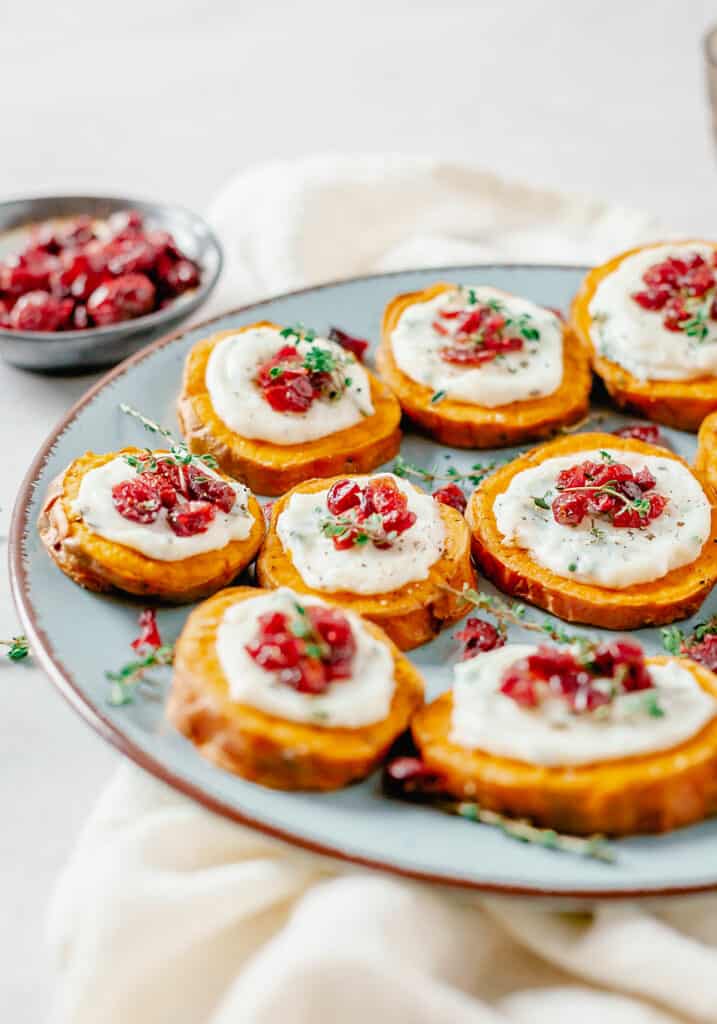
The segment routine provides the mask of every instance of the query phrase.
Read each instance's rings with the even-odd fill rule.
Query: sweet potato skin
[[[609,629],[625,630],[669,623],[695,613],[708,595],[717,577],[717,513],[713,507],[711,533],[698,559],[691,564],[672,571],[660,579],[619,590],[613,590],[562,578],[536,563],[524,549],[503,545],[493,510],[495,498],[505,491],[515,475],[550,458],[604,448],[616,449],[672,458],[686,466],[684,461],[669,451],[632,439],[626,439],[606,434],[591,433],[566,436],[533,449],[499,469],[483,481],[470,498],[467,517],[473,536],[473,553],[480,569],[503,591],[532,603],[567,621],[578,622]],[[701,474],[695,474],[713,505],[715,501],[713,490]]]
[[[352,729],[321,727],[284,720],[230,699],[228,684],[217,657],[215,643],[216,631],[226,610],[237,602],[258,596],[262,591],[247,586],[223,590],[195,609],[188,619],[176,646],[173,681],[166,712],[173,725],[196,745],[200,753],[220,767],[267,787],[285,790],[333,790],[365,777],[379,765],[395,738],[406,729],[415,710],[422,705],[424,685],[419,673],[376,626],[366,622],[366,628],[390,649],[394,660],[396,687],[388,718],[364,727]]]
[[[298,592],[314,594],[353,611],[382,628],[401,651],[410,650],[432,640],[443,629],[458,621],[466,612],[465,602],[445,588],[461,591],[464,586],[477,587],[477,580],[471,559],[470,532],[464,519],[458,511],[443,504],[438,505],[445,526],[446,548],[442,556],[431,568],[427,579],[409,583],[395,591],[373,595],[359,595],[347,591],[335,592],[316,591],[307,586],[296,569],[289,553],[284,550],[276,530],[277,521],[293,493],[312,493],[323,490],[344,476],[328,480],[312,480],[298,486],[274,504],[268,532],[257,562],[257,579],[262,586],[271,589],[285,585]]]
[[[656,422],[687,431],[697,431],[703,419],[717,408],[717,377],[706,377],[685,381],[640,380],[618,364],[598,354],[590,337],[591,318],[588,307],[600,282],[617,268],[624,259],[645,248],[671,243],[656,242],[647,247],[635,247],[620,254],[604,264],[589,271],[574,298],[571,309],[571,323],[576,334],[589,353],[594,371],[603,381],[611,397],[619,407]],[[688,239],[685,244],[711,245],[717,249],[717,243],[696,239]]]
[[[432,390],[411,379],[397,366],[391,344],[391,335],[404,310],[415,303],[427,301],[456,286],[448,283],[438,283],[423,290],[396,296],[388,305],[383,315],[382,336],[377,355],[377,366],[382,377],[397,396],[405,414],[442,444],[468,448],[488,448],[515,445],[553,435],[561,426],[577,422],[585,416],[588,407],[591,378],[588,355],[568,326],[564,326],[564,375],[560,387],[551,395],[529,401],[517,402],[491,409],[446,398],[436,404],[431,404]]]
[[[244,438],[233,432],[215,413],[205,382],[206,367],[212,350],[224,338],[259,326],[280,327],[267,320],[236,329],[219,332],[197,343],[188,354],[184,368],[182,389],[177,406],[177,413],[182,432],[192,452],[212,454],[225,472],[248,485],[255,493],[271,496],[279,495],[305,480],[317,477],[329,477],[339,473],[367,473],[395,456],[400,449],[400,406],[388,387],[368,370],[374,413],[352,427],[313,441],[293,446],[280,446],[270,442]]]
[[[576,835],[604,834],[617,836],[664,832],[697,822],[717,811],[717,718],[711,720],[700,733],[669,751],[593,764],[567,767],[535,765],[456,746],[450,740],[453,700],[450,691],[417,712],[412,721],[412,735],[426,765],[441,776],[445,792],[459,800],[475,800],[483,807],[513,817],[527,817],[537,825]],[[706,691],[717,698],[717,678],[709,670],[686,659],[679,659]],[[649,664],[664,664],[674,659],[663,656],[647,659]]]
[[[717,411],[706,418],[701,424],[698,435],[698,447],[694,464],[695,471],[706,479],[712,488],[717,492]]]
[[[256,499],[250,495],[249,510],[254,521],[248,538],[231,542],[222,549],[208,552],[175,562],[160,561],[148,557],[138,551],[97,535],[72,511],[71,504],[77,496],[83,475],[122,454],[141,455],[143,450],[131,447],[117,452],[100,455],[90,452],[77,459],[51,483],[38,519],[38,532],[47,552],[60,569],[75,582],[86,589],[99,592],[119,590],[140,596],[152,596],[171,603],[182,603],[200,599],[227,585],[254,559],[265,534],[264,516]]]

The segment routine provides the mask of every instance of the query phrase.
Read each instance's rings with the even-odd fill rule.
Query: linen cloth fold
[[[717,1022],[717,899],[705,897],[654,905],[597,906],[591,914],[558,913],[526,901],[488,899],[390,878],[310,855],[219,818],[130,765],[123,765],[98,802],[57,885],[47,925],[59,977],[52,1019],[58,1024],[361,1024],[562,1024],[666,1024],[677,1021]],[[205,315],[289,289],[364,272],[487,261],[594,262],[630,245],[665,235],[657,222],[639,212],[508,183],[476,167],[426,158],[324,157],[257,167],[237,176],[214,202],[209,216],[225,247],[228,262],[221,286]]]

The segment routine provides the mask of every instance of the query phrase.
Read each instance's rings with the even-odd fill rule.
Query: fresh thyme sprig
[[[353,540],[354,544],[361,546],[371,541],[379,543],[389,543],[394,536],[394,532],[388,532],[384,529],[382,517],[377,514],[372,514],[360,522],[348,516],[327,516],[320,522],[320,528],[325,537],[340,537],[349,531],[356,530],[356,535]]]
[[[300,324],[284,328],[280,332],[281,337],[288,340],[294,339],[296,344],[302,343],[311,347],[301,353],[302,361],[301,365],[311,374],[325,374],[329,379],[322,392],[330,401],[339,398],[352,383],[352,378],[347,375],[348,367],[356,363],[355,357],[347,350],[343,350],[339,357],[333,351],[315,343],[317,337],[315,331],[307,328]],[[280,377],[283,370],[278,366],[269,371],[271,376]]]
[[[145,675],[150,669],[173,664],[174,655],[174,644],[169,643],[159,646],[143,657],[129,662],[116,671],[107,671],[105,675],[111,685],[108,701],[112,706],[121,706],[133,703],[135,693],[140,685],[146,686],[150,694],[155,695],[156,683]]]
[[[9,648],[6,652],[6,657],[13,661],[19,661],[24,659],[29,656],[29,645],[26,637],[22,635],[18,635],[8,640],[0,640],[0,645]]]
[[[546,619],[539,623],[526,617],[526,606],[519,602],[508,602],[496,595],[487,595],[467,586],[460,591],[444,584],[443,589],[462,599],[468,604],[493,616],[496,621],[498,631],[503,637],[507,636],[507,625],[516,625],[527,631],[539,633],[550,638],[556,643],[576,645],[582,648],[588,648],[593,642],[587,637],[570,633]]]
[[[122,412],[136,419],[149,431],[165,438],[169,445],[169,458],[179,465],[186,466],[192,463],[202,464],[216,470],[218,463],[214,456],[207,454],[197,455],[189,451],[185,441],[177,441],[170,430],[161,426],[127,403],[120,403],[120,408]],[[151,449],[146,449],[147,456],[138,457],[130,455],[124,456],[126,462],[138,472],[156,469],[158,464]]]
[[[478,486],[492,470],[496,468],[497,462],[491,462],[486,464],[476,463],[471,466],[469,472],[461,473],[454,467],[450,467],[443,473],[432,472],[408,461],[399,455],[396,459],[391,470],[398,477],[414,477],[430,484],[438,480],[456,483],[467,482],[474,486]]]
[[[297,617],[291,621],[289,627],[294,636],[304,641],[304,652],[306,656],[320,660],[330,655],[330,647],[322,638],[314,626],[303,605],[293,602]]]
[[[444,811],[471,821],[497,827],[507,836],[518,841],[542,847],[547,849],[593,859],[610,864],[615,863],[617,858],[613,850],[602,835],[583,837],[563,834],[550,829],[537,827],[524,819],[512,819],[491,810],[486,809],[474,802],[439,802],[437,806]]]

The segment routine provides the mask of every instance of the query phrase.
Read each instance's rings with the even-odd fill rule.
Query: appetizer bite
[[[339,605],[346,606],[381,626],[401,650],[408,650],[427,642],[466,613],[465,604],[455,592],[476,585],[470,550],[470,533],[462,515],[455,508],[437,501],[407,481],[388,473],[369,477],[338,477],[330,481],[314,480],[298,486],[274,504],[267,538],[257,563],[257,574],[262,587],[287,586],[301,593],[326,594]]]
[[[671,622],[696,612],[717,578],[717,521],[712,488],[675,453],[640,441],[607,434],[588,433],[565,437],[535,448],[496,471],[477,488],[469,502],[467,517],[473,533],[473,550],[481,570],[505,592],[524,598],[563,619],[614,629],[629,629]]]
[[[285,587],[270,592],[240,586],[216,594],[192,612],[177,642],[168,717],[197,747],[201,754],[219,766],[268,787],[290,790],[333,790],[366,776],[378,765],[397,736],[406,729],[413,713],[423,702],[423,678],[379,628],[350,611],[342,610],[323,600],[294,593]]]
[[[562,426],[579,421],[587,412],[591,380],[588,356],[567,325],[556,314],[529,301],[487,286],[468,288],[442,282],[418,292],[400,295],[391,300],[384,313],[381,342],[377,357],[378,370],[399,399],[404,413],[443,444],[480,448],[512,445],[548,436]]]
[[[439,790],[458,799],[474,800],[483,807],[565,833],[622,835],[666,831],[698,821],[717,811],[717,676],[690,660],[663,656],[645,659],[639,644],[627,639],[595,644],[585,640],[574,646],[510,644],[456,665],[454,688],[414,715],[411,732],[427,771],[439,777]]]
[[[700,426],[698,437],[698,447],[694,464],[696,472],[700,473],[707,481],[712,488],[717,490],[717,412],[707,416]]]
[[[695,432],[706,415],[717,409],[717,244],[703,241],[684,241],[651,245],[626,251],[588,273],[572,305],[572,320],[576,333],[592,354],[593,367],[617,404],[655,421]]]
[[[388,388],[361,365],[352,353],[338,343],[301,328],[286,328],[264,321],[233,330],[220,332],[197,343],[188,355],[178,407],[179,422],[192,451],[212,454],[223,469],[261,494],[278,495],[308,478],[371,470],[396,454],[400,444],[400,406]]]
[[[51,558],[65,574],[83,587],[95,591],[120,590],[139,595],[150,595],[172,602],[193,601],[228,585],[254,558],[264,537],[264,519],[260,506],[249,490],[193,457],[187,464],[170,452],[129,448],[103,455],[88,452],[73,463],[51,483],[37,523],[40,536]]]

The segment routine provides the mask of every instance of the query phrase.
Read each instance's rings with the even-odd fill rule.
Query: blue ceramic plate
[[[74,585],[48,560],[33,527],[45,489],[54,475],[87,449],[101,451],[150,442],[140,426],[119,411],[119,402],[129,402],[164,424],[175,425],[174,406],[184,359],[193,344],[208,333],[263,319],[289,324],[300,321],[322,331],[335,324],[359,336],[378,339],[382,309],[394,294],[419,288],[439,279],[490,284],[565,310],[584,272],[581,268],[512,265],[425,270],[355,279],[286,295],[229,314],[205,325],[165,338],[117,367],[83,398],[47,440],[30,469],[16,504],[12,536],[12,574],[15,599],[36,658],[80,714],[104,737],[147,770],[215,811],[311,850],[412,877],[495,892],[593,898],[682,893],[717,888],[717,820],[661,836],[615,841],[616,864],[606,864],[518,843],[493,828],[450,817],[430,808],[396,802],[381,795],[378,776],[339,792],[327,794],[293,794],[271,791],[216,769],[164,721],[161,702],[141,698],[124,707],[110,707],[105,670],[122,666],[131,654],[128,643],[137,634],[138,603],[125,598],[93,595]],[[448,687],[460,646],[451,630],[410,655],[427,679],[429,699]],[[510,460],[514,450],[480,453],[449,450],[408,432],[402,450],[405,457],[433,470],[451,464],[466,468],[476,460]],[[159,620],[165,639],[175,639],[188,612],[187,607],[160,611]],[[666,430],[674,449],[691,459],[695,437]],[[650,652],[661,650],[658,630],[643,630],[638,637]],[[627,421],[616,414],[607,414],[606,430]],[[712,597],[700,617],[717,607]]]

